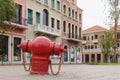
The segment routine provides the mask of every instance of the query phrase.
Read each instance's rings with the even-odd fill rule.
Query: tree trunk
[[[110,63],[111,62],[110,57],[111,56],[107,56],[107,63]]]

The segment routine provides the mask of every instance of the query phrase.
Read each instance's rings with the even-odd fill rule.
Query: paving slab
[[[55,76],[51,75],[51,72],[50,75],[30,75],[29,72],[24,71],[24,69],[22,65],[18,65],[6,66],[0,66],[0,80],[120,80],[120,68],[119,64],[118,66],[113,66],[115,65],[111,66],[110,65],[108,66],[109,65],[104,66],[100,65],[85,65],[81,64],[83,65],[79,64],[81,65],[62,65],[61,71],[60,71],[59,75]],[[55,71],[57,71],[57,67],[58,67],[57,65],[53,65]]]

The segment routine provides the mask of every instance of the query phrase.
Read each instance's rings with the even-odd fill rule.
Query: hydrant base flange
[[[31,61],[31,69],[30,74],[42,74],[40,75],[48,74],[48,69],[50,61],[49,59],[44,59],[38,58],[40,59],[36,58],[32,58]]]

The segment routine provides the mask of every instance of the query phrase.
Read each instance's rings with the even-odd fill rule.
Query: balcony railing
[[[39,31],[43,33],[52,34],[50,35],[60,36],[60,30],[53,28],[52,28],[49,26],[38,24],[37,24],[34,31]]]
[[[99,51],[100,53],[101,49],[99,48],[95,49],[83,49],[83,52],[98,52]]]
[[[81,37],[80,36],[75,34],[69,33],[68,35],[68,39],[73,40],[74,40],[77,41],[75,40],[80,41],[81,39]]]
[[[18,24],[26,26],[27,24],[27,19],[25,18],[14,18],[14,20],[12,20],[12,22]]]
[[[82,44],[86,44],[87,42],[88,41],[84,40],[83,39]]]
[[[36,0],[36,2],[41,3],[43,1],[41,0]]]
[[[98,39],[93,39],[94,44],[95,43],[98,43]]]

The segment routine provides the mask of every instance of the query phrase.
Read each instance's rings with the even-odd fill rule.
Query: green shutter
[[[36,24],[39,24],[40,22],[40,13],[36,12]]]
[[[32,20],[33,18],[32,17],[33,13],[31,9],[28,9],[28,24],[32,24]]]
[[[57,10],[60,10],[60,3],[61,2],[57,1]]]
[[[44,4],[48,4],[48,0],[44,0]]]
[[[51,7],[54,8],[54,0],[51,0]]]

